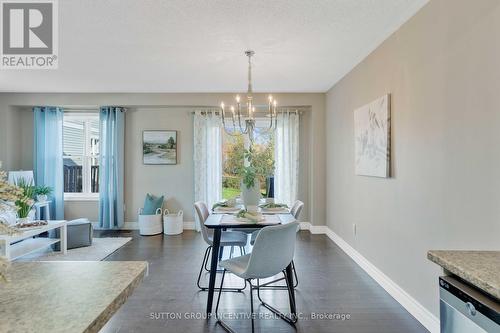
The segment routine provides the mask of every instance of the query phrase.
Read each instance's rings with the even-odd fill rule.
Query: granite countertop
[[[9,283],[0,282],[0,319],[2,332],[66,332],[98,332],[125,301],[146,274],[147,268],[147,262],[139,261],[113,261],[106,262],[29,262],[13,263],[9,270]]]
[[[428,259],[441,266],[446,270],[470,283],[480,289],[499,299],[500,299],[500,251],[474,251],[432,250],[427,253]]]

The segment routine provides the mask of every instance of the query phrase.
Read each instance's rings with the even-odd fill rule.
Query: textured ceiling
[[[174,0],[59,0],[59,68],[55,70],[0,70],[0,91],[37,92],[233,92],[246,90],[246,59],[243,53],[246,49],[255,49],[254,68],[254,90],[262,92],[324,92],[339,80],[427,2],[426,0]]]

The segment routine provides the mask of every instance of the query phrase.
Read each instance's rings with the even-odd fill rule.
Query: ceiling
[[[55,70],[0,70],[0,91],[19,92],[234,92],[246,90],[246,72],[247,60],[243,54],[246,49],[255,49],[254,66],[254,90],[260,92],[324,92],[330,88],[425,4],[426,0],[174,0],[59,0],[59,68]]]

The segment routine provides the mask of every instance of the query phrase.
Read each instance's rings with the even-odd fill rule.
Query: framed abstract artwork
[[[366,105],[359,108],[354,111],[355,158],[355,174],[358,175],[389,178],[390,176],[390,134],[391,130],[390,107],[390,95],[387,94]]]
[[[163,130],[145,130],[143,133],[143,163],[147,165],[173,165],[177,164],[177,131]]]

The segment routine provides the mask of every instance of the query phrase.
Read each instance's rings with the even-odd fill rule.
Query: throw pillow
[[[156,214],[157,209],[162,207],[164,199],[164,196],[158,197],[153,196],[148,193],[146,197],[143,209],[143,215],[152,215]]]

